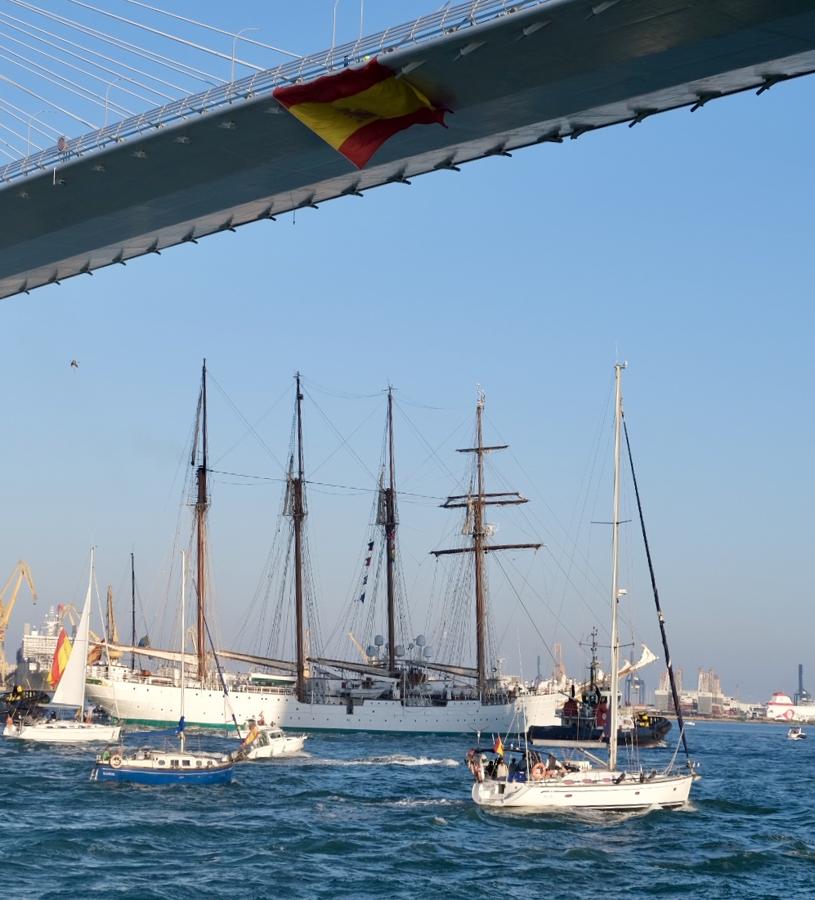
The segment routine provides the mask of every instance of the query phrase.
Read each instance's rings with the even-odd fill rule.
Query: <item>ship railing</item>
[[[58,146],[46,148],[0,167],[0,184],[56,170],[70,161],[140,137],[146,133],[206,114],[210,114],[223,107],[269,95],[276,87],[308,81],[347,66],[360,63],[395,50],[432,41],[452,33],[477,26],[497,18],[547,4],[554,0],[469,0],[372,35],[288,62],[232,82],[224,83],[70,139],[61,138]]]

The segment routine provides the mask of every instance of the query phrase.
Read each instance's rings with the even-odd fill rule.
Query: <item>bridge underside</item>
[[[815,0],[616,0],[556,0],[383,55],[380,60],[395,70],[402,70],[434,100],[453,110],[448,127],[416,126],[388,141],[361,172],[287,113],[266,93],[72,160],[55,169],[5,185],[0,192],[0,298],[291,210],[544,141],[575,138],[590,130],[621,122],[639,121],[660,111],[706,103],[718,97],[815,71]]]

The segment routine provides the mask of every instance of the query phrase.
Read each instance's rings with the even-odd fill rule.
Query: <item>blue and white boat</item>
[[[130,750],[123,747],[108,748],[98,756],[89,780],[99,782],[124,782],[149,785],[183,785],[198,784],[205,785],[230,783],[233,777],[234,761],[230,754],[190,753],[185,750],[184,688],[185,630],[186,554],[182,550],[181,623],[181,690],[180,694],[181,714],[177,730],[179,750],[161,750],[149,748]]]
[[[134,750],[119,748],[109,749],[98,755],[91,776],[91,781],[106,782],[125,782],[151,785],[188,784],[220,784],[232,782],[234,762],[228,754],[192,753],[186,751],[184,745],[184,719],[179,722],[179,734],[180,746],[178,750],[160,750],[149,748]]]

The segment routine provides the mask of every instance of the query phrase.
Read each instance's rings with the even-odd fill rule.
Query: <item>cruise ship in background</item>
[[[8,681],[35,690],[50,690],[48,679],[60,629],[62,625],[64,612],[63,608],[51,606],[46,614],[41,625],[35,626],[28,623],[24,623],[22,643],[16,653],[16,667]]]
[[[798,689],[793,698],[782,692],[774,692],[766,708],[766,719],[787,722],[815,722],[815,703],[811,695],[803,686],[803,664],[798,665]]]

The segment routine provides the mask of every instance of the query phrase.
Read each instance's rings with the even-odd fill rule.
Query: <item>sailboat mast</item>
[[[297,477],[292,479],[292,503],[291,512],[294,530],[295,574],[295,617],[296,639],[297,694],[299,702],[305,702],[305,662],[304,639],[303,582],[303,566],[302,535],[305,510],[303,490],[304,468],[302,422],[301,402],[303,398],[299,371],[296,375],[296,425],[297,457]]]
[[[620,465],[622,402],[622,372],[625,367],[624,363],[615,363],[615,425],[614,448],[614,477],[612,534],[611,658],[609,721],[609,771],[616,769],[618,742],[617,722],[618,718],[619,664],[618,608],[620,596],[618,581],[619,559],[620,489]]]
[[[106,627],[105,634],[108,645],[112,642],[112,630],[111,628],[113,619],[113,596],[112,585],[108,585],[106,596]]]
[[[395,657],[396,638],[395,615],[395,574],[394,570],[396,549],[396,531],[397,527],[395,493],[395,473],[392,392],[392,387],[388,388],[388,444],[389,466],[389,483],[384,492],[385,506],[386,568],[388,629],[388,666],[391,673],[395,671]]]
[[[93,585],[95,581],[95,547],[91,546],[90,555],[90,568],[89,581],[85,605],[75,638],[73,651],[81,654],[82,661],[80,682],[81,686],[81,698],[79,708],[79,721],[84,721],[86,688],[85,665],[88,656],[89,640],[89,619],[90,599]],[[85,607],[88,607],[88,615],[85,614]]]
[[[486,689],[486,616],[484,592],[484,514],[483,504],[484,484],[483,459],[484,455],[482,417],[483,419],[484,393],[480,392],[477,404],[476,418],[477,493],[473,506],[473,544],[475,587],[476,621],[476,650],[477,680],[479,695],[483,700]]]
[[[135,599],[135,578],[134,555],[131,551],[131,647],[135,649],[136,643],[136,622]],[[131,669],[135,670],[135,651],[131,650]]]
[[[182,726],[185,713],[184,705],[185,691],[185,628],[186,572],[187,567],[186,560],[186,552],[182,548],[181,553],[181,596],[180,600],[181,636],[180,648],[181,652],[180,689],[180,711],[179,732],[180,750],[184,752],[185,734]]]
[[[205,611],[206,585],[206,518],[208,507],[207,474],[208,468],[207,401],[206,360],[204,360],[202,370],[201,403],[201,456],[197,471],[197,499],[195,507],[197,540],[197,627],[196,631],[198,666],[198,677],[203,687],[206,676]]]

